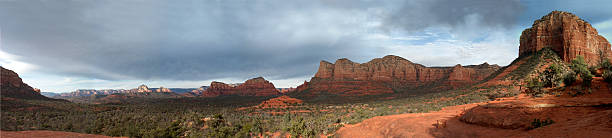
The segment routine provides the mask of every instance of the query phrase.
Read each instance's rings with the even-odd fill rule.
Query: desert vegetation
[[[435,111],[447,106],[488,101],[500,97],[514,96],[519,93],[518,90],[505,86],[496,86],[492,87],[478,87],[434,93],[413,95],[412,97],[394,99],[382,101],[367,101],[352,103],[333,104],[329,103],[306,103],[293,108],[268,108],[264,109],[250,108],[243,110],[237,110],[242,107],[253,107],[267,98],[238,97],[204,98],[154,99],[133,99],[132,103],[119,104],[115,103],[105,104],[78,104],[66,102],[29,100],[15,100],[2,103],[3,109],[14,109],[2,112],[2,130],[51,130],[98,134],[113,136],[146,137],[240,137],[266,135],[278,132],[295,136],[309,137],[321,135],[330,135],[344,124],[351,124],[360,122],[365,119],[378,116],[407,113],[415,113]]]

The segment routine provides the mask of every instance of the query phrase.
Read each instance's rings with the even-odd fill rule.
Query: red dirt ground
[[[515,97],[504,98],[486,103],[479,103],[447,107],[440,111],[428,113],[417,113],[375,117],[354,125],[348,125],[337,131],[336,136],[343,137],[437,137],[548,137],[612,137],[612,131],[612,95],[612,91],[601,78],[595,78],[593,82],[592,93],[581,96],[573,97],[565,95],[557,97],[551,95],[540,98],[532,98],[522,94]],[[551,118],[556,123],[531,130],[526,129],[535,118],[542,119]]]
[[[54,131],[40,130],[37,130],[33,131],[0,131],[0,137],[5,138],[113,138],[109,136],[107,136],[90,134],[86,134],[71,132]]]

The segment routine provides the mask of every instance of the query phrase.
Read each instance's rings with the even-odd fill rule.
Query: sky
[[[519,38],[521,32],[532,25],[533,21],[555,10],[572,12],[590,23],[609,41],[612,37],[612,0],[497,0],[391,0],[387,1],[365,0],[186,0],[178,1],[160,0],[0,0],[0,66],[16,71],[26,83],[43,91],[54,92],[69,92],[78,89],[132,89],[143,83],[150,87],[191,88],[209,85],[211,81],[220,81],[228,83],[238,83],[260,76],[272,82],[279,88],[295,87],[314,76],[321,60],[333,62],[343,57],[361,63],[388,55],[396,55],[426,66],[444,66],[481,64],[485,62],[490,64],[507,65],[518,56]]]

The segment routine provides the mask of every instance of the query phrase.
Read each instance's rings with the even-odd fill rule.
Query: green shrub
[[[604,69],[605,70],[612,70],[612,63],[609,62],[609,60],[605,60],[601,63],[600,67]]]
[[[526,129],[530,129],[529,130],[533,129],[549,125],[554,123],[554,121],[550,119],[542,120],[538,119],[534,119],[531,123],[531,126]]]
[[[588,68],[591,73],[596,73],[599,67],[597,66],[592,66]],[[602,77],[598,74],[592,74],[596,77]]]
[[[543,93],[543,89],[542,91],[543,86],[542,82],[540,82],[538,78],[534,77],[527,81],[527,87],[526,85],[527,90],[527,94],[529,94],[533,96],[537,96]]]
[[[589,70],[588,66],[585,61],[583,56],[578,55],[576,58],[571,61],[570,67],[573,71],[579,75],[583,81],[582,85],[586,87],[588,87],[591,85],[592,77],[594,77]]]
[[[608,70],[604,71],[604,72],[602,76],[604,80],[605,81],[609,83],[611,83],[612,81],[612,72],[611,70]]]
[[[586,87],[590,87],[593,79],[594,75],[590,74],[583,74],[585,75],[581,75],[582,81],[583,79],[582,86]]]
[[[572,71],[570,71],[564,75],[563,79],[563,83],[567,86],[571,85],[576,82],[576,73]]]
[[[551,64],[543,73],[544,77],[542,83],[543,81],[543,85],[547,87],[555,87],[561,81],[562,75],[562,71],[563,71],[560,65],[556,64]]]

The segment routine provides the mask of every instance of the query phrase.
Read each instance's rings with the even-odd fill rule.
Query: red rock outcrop
[[[240,84],[227,84],[220,82],[213,81],[210,86],[200,95],[203,97],[214,97],[222,95],[228,95],[251,96],[263,96],[280,95],[280,91],[275,88],[273,84],[261,77],[248,80],[244,83]]]
[[[292,92],[296,90],[296,88],[291,88],[293,87],[289,88],[276,88],[279,89],[280,92],[284,94],[284,93],[288,93]]]
[[[369,95],[375,95],[416,88],[428,85],[433,85],[442,86],[450,88],[476,83],[482,80],[500,68],[498,65],[490,65],[486,63],[479,65],[463,66],[459,65],[452,67],[426,67],[422,65],[411,62],[398,56],[389,55],[382,58],[377,58],[365,63],[361,64],[353,62],[345,58],[337,60],[334,64],[325,61],[321,61],[318,71],[310,82],[306,82],[302,85],[297,87],[297,91],[303,91],[308,89],[310,93],[314,95],[321,92],[350,96]]]
[[[140,92],[151,92],[153,91],[149,89],[148,86],[147,86],[143,84],[141,85],[136,89],[133,89],[133,91]]]
[[[255,107],[262,108],[289,108],[290,106],[294,106],[299,105],[303,103],[303,101],[299,99],[288,97],[290,96],[282,96],[274,98],[262,102],[262,103]]]
[[[172,92],[170,89],[162,87],[158,88],[160,89],[156,89],[156,92]]]
[[[561,56],[564,61],[568,62],[575,58],[578,54],[584,56],[586,61],[590,65],[597,65],[600,61],[600,54],[608,58],[612,57],[612,52],[610,49],[610,43],[602,36],[598,34],[597,30],[592,27],[589,23],[581,19],[577,16],[571,13],[558,11],[554,11],[540,19],[535,21],[531,28],[524,30],[520,38],[519,56],[538,51],[544,48],[550,48]]]
[[[50,99],[40,94],[40,90],[32,88],[32,87],[27,84],[23,83],[22,79],[20,78],[18,74],[11,70],[5,69],[6,68],[0,66],[0,94],[4,97],[8,97],[26,99]]]

